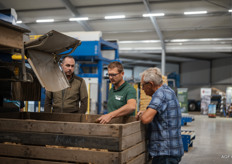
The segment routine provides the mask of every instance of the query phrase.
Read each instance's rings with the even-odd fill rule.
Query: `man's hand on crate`
[[[140,120],[141,117],[144,111],[139,111],[136,116],[136,119],[139,120]]]
[[[96,120],[95,122],[97,123],[106,124],[110,122],[112,120],[113,116],[112,117],[111,113],[110,113],[103,115],[97,119]]]

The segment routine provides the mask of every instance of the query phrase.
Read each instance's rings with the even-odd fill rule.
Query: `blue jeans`
[[[175,156],[155,156],[157,157],[153,157],[152,160],[152,164],[177,164],[181,161],[181,157]]]

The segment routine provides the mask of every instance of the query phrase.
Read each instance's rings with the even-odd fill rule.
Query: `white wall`
[[[143,67],[137,66],[139,67],[134,67],[134,78],[136,81],[140,81],[140,79],[141,79],[139,74],[146,70],[147,69],[151,67]]]
[[[215,60],[212,63],[212,86],[221,90],[226,91],[226,87],[228,86],[232,86],[232,57],[230,58]]]
[[[200,88],[204,87],[207,88],[209,87],[210,79],[210,62],[208,61],[195,61],[193,62],[186,62],[182,64],[181,63],[180,83],[182,88],[188,88],[188,99],[191,99],[200,100]]]
[[[210,61],[205,61],[207,60],[202,61],[198,60],[199,61],[181,63],[180,70],[179,69],[179,65],[177,64],[166,64],[166,75],[172,72],[175,72],[180,74],[180,83],[182,88],[188,88],[188,98],[191,99],[200,100],[200,89],[203,88],[207,88],[214,87],[221,90],[225,92],[227,87],[232,86],[232,58],[226,58],[224,59],[219,59]],[[133,74],[134,78],[138,83],[140,80],[140,78],[139,74],[141,73],[149,67],[142,67],[138,66],[133,68]],[[127,78],[130,78],[132,72],[128,70],[125,74]],[[158,68],[162,67],[159,65],[157,65]],[[212,68],[210,71],[210,67]]]
[[[165,76],[166,76],[171,73],[173,72],[177,72],[175,73],[179,74],[179,65],[177,64],[166,64]],[[147,69],[151,67],[143,67],[137,66],[139,67],[134,67],[134,80],[135,78],[138,82],[138,79],[140,82],[140,76],[138,75]],[[161,65],[160,65],[155,66],[161,69]]]
[[[207,88],[214,87],[221,90],[225,92],[227,87],[232,85],[232,58],[224,58],[226,59],[222,59],[212,60],[211,65],[212,69],[210,72],[210,61],[199,61],[182,63],[181,66],[180,74],[181,80],[180,78],[181,87],[190,89],[188,91],[188,97],[189,99],[193,99],[200,100],[200,88]]]
[[[124,69],[124,80],[133,80],[133,69]]]
[[[173,72],[177,72],[175,73],[179,74],[179,64],[166,64],[165,72],[165,76],[166,76],[171,73]],[[162,66],[158,67],[161,68],[161,67]]]
[[[209,84],[210,80],[210,62],[208,61],[198,61],[194,62],[187,62],[182,64],[181,67],[181,83],[183,86],[190,85],[196,85]]]

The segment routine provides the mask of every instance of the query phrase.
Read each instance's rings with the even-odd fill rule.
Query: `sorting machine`
[[[0,10],[0,33],[1,31],[0,40],[0,112],[7,111],[9,112],[9,109],[13,109],[12,106],[8,106],[5,100],[26,101],[39,101],[41,98],[41,86],[50,91],[57,91],[69,87],[69,83],[66,77],[60,68],[58,62],[61,57],[69,54],[73,52],[81,42],[77,39],[65,35],[53,30],[43,35],[37,39],[29,42],[29,35],[30,31],[24,28],[18,26],[14,24],[15,18],[11,12],[15,10],[9,10],[8,12],[4,10],[3,14]],[[70,49],[72,50],[68,53],[62,53]],[[12,60],[16,58],[21,60]]]

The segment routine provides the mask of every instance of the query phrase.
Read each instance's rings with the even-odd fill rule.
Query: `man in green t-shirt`
[[[116,61],[111,63],[108,66],[108,75],[110,80],[113,85],[109,92],[108,98],[107,107],[109,113],[101,116],[101,117],[96,120],[102,124],[106,124],[110,122],[112,118],[128,115],[133,114],[136,108],[136,90],[127,82],[123,80],[124,72],[122,64]]]

